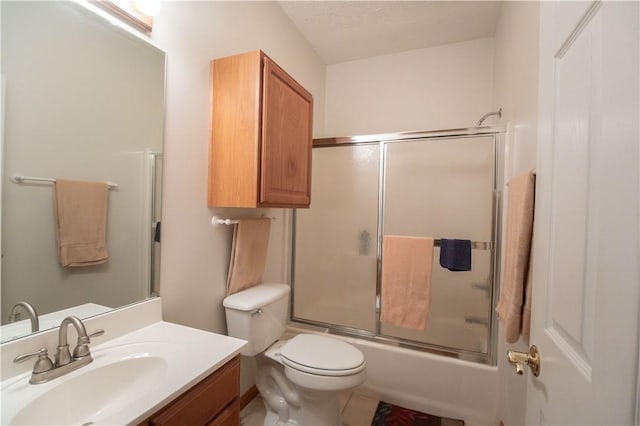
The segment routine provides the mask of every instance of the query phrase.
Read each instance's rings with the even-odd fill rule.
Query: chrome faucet
[[[59,330],[59,341],[56,349],[55,362],[52,362],[48,355],[48,349],[42,348],[35,352],[25,354],[18,356],[14,359],[14,363],[19,363],[36,356],[38,357],[33,369],[31,378],[29,382],[33,384],[43,383],[61,376],[77,369],[92,362],[89,346],[90,338],[104,334],[104,330],[98,330],[90,334],[87,334],[84,324],[77,316],[67,316],[61,323]],[[73,325],[77,332],[77,344],[73,352],[72,358],[67,340],[67,330],[69,324]]]
[[[72,324],[76,330],[78,338],[77,339],[77,344],[73,354],[74,359],[82,359],[90,354],[88,346],[89,339],[84,325],[78,317],[74,316],[69,316],[64,318],[59,329],[59,341],[56,349],[55,362],[55,367],[60,367],[69,364],[71,361],[71,356],[67,339],[68,325]]]
[[[8,320],[9,322],[21,320],[19,308],[22,308],[28,315],[30,319],[31,325],[31,332],[39,331],[39,320],[38,315],[34,307],[29,303],[25,301],[22,301],[15,304],[12,308],[10,312]]]

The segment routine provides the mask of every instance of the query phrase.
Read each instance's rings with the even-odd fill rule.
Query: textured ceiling
[[[280,1],[279,4],[326,64],[331,64],[404,51],[493,36],[500,11],[500,2],[484,1]]]

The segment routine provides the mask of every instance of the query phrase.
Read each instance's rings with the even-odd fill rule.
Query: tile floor
[[[257,396],[242,409],[240,415],[240,426],[263,426],[265,415],[265,410],[263,402],[261,397]]]
[[[339,394],[339,400],[341,405],[343,426],[370,426],[379,401],[377,398],[349,391]],[[240,422],[241,426],[263,426],[265,411],[264,404],[259,395],[251,401],[242,411],[240,415]]]
[[[340,394],[339,397],[342,413],[342,426],[370,426],[377,407],[380,400],[374,396],[352,391],[347,391]],[[264,404],[259,395],[251,401],[242,411],[240,417],[240,422],[241,426],[263,426],[265,414]],[[458,420],[443,418],[441,426],[463,426],[465,423]]]
[[[340,399],[342,408],[342,418],[343,426],[370,426],[379,402],[380,402],[379,398],[369,396],[354,392],[344,392],[340,395]]]

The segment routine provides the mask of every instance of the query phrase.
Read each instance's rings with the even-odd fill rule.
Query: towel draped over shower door
[[[434,239],[427,237],[417,237],[386,235],[383,239],[381,311],[380,320],[385,323],[400,327],[421,330],[425,330],[431,301],[431,275],[433,256]]]
[[[496,308],[498,316],[504,327],[506,343],[515,343],[521,335],[529,336],[531,309],[531,270],[532,264],[531,253],[533,233],[535,182],[535,173],[533,169],[509,179],[508,188],[505,246],[502,278],[499,301]]]

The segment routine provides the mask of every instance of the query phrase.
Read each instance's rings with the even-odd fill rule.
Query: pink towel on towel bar
[[[382,300],[381,309],[381,322],[400,327],[421,330],[425,330],[431,299],[431,275],[433,256],[434,239],[426,237],[414,237],[386,235],[383,239],[383,246],[381,296]]]
[[[532,264],[531,251],[533,232],[535,181],[535,173],[533,169],[511,178],[508,184],[508,194],[506,220],[506,229],[502,277],[499,301],[496,310],[499,318],[503,323],[505,331],[505,339],[507,343],[515,343],[521,334],[525,336],[529,336],[531,308],[531,268]]]
[[[261,283],[266,262],[267,252],[270,230],[271,220],[268,218],[260,219],[239,219],[237,224],[234,227],[234,231],[227,285],[227,295],[233,294],[245,289]]]

